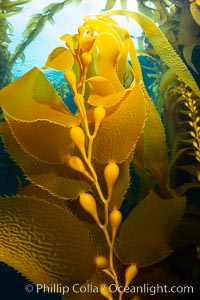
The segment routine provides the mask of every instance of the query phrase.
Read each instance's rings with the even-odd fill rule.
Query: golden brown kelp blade
[[[56,48],[50,53],[46,62],[44,68],[51,68],[63,71],[66,70],[70,69],[72,67],[74,60],[72,55],[69,50],[63,47],[60,47]]]
[[[118,78],[116,71],[117,64],[117,60],[120,54],[120,45],[115,37],[110,33],[102,33],[97,37],[96,42],[98,49],[100,53],[97,60],[97,69],[98,75],[104,77],[110,81],[113,85],[114,86],[116,91],[118,91],[122,90],[122,86]]]
[[[164,128],[159,115],[154,104],[153,104],[144,87],[144,92],[146,103],[147,117],[146,117],[144,129],[139,141],[136,146],[136,154],[132,161],[137,164],[139,164],[142,168],[145,173],[145,168],[149,171],[151,175],[155,178],[160,187],[161,191],[160,192],[166,197],[170,197],[169,189],[168,184],[168,169],[167,148]]]
[[[141,168],[143,173],[145,172],[145,167],[154,176],[159,184],[162,191],[160,192],[165,193],[165,197],[169,197],[168,184],[168,173],[167,148],[165,136],[165,131],[162,122],[158,113],[155,106],[149,96],[143,83],[141,83],[142,90],[143,90],[146,108],[146,117],[144,126],[143,131],[138,140],[136,146],[134,159],[134,163]],[[136,50],[134,45],[132,41],[130,43],[130,56],[132,64],[134,67],[136,82],[142,81],[142,73],[139,61],[136,55]]]
[[[18,121],[10,117],[6,117],[6,121],[7,121],[11,129],[13,134],[22,148],[30,155],[37,159],[47,162],[52,163],[67,163],[67,157],[71,154],[73,149],[71,140],[69,134],[69,130],[67,127],[52,123],[48,121],[44,120],[40,120],[33,122],[24,122]]]
[[[129,17],[133,19],[141,26],[155,50],[156,52],[169,68],[173,70],[176,75],[195,92],[199,97],[200,91],[193,77],[182,60],[164,35],[161,31],[151,19],[139,13],[126,10],[114,10],[105,14],[109,16],[116,15],[123,15]]]
[[[112,160],[114,161],[121,162],[125,160],[129,155],[132,150],[134,150],[135,146],[144,126],[145,117],[146,113],[144,96],[142,91],[141,84],[138,84],[130,93],[124,101],[120,105],[117,111],[107,117],[103,120],[97,136],[94,142],[92,155],[99,161],[103,163],[106,163]]]
[[[41,71],[37,68],[33,68],[33,69],[14,82],[0,91],[0,105],[6,113],[19,120],[30,122],[31,121],[35,121],[40,119],[44,120],[48,120],[54,123],[66,126],[78,125],[81,122],[78,118],[71,114],[71,113],[67,107]]]
[[[47,202],[37,199],[18,197],[6,198],[0,199],[0,261],[4,262],[13,267],[34,283],[47,284],[55,283],[71,285],[75,283],[84,283],[91,277],[95,270],[95,249],[87,234],[87,232],[80,222],[65,209],[51,204]]]
[[[30,198],[43,199],[46,201],[50,202],[52,204],[58,205],[62,207],[66,206],[65,205],[65,201],[62,199],[57,198],[59,197],[54,196],[47,191],[38,186],[37,186],[32,183],[31,183],[24,186],[19,189],[17,195],[21,197],[26,197]]]
[[[4,122],[5,123],[0,123],[1,128],[1,132],[3,139],[4,143],[10,154],[13,158],[21,167],[27,177],[35,184],[40,186],[44,189],[49,191],[52,194],[58,197],[66,199],[76,199],[79,195],[81,191],[88,191],[90,188],[90,184],[84,180],[83,176],[82,176],[77,172],[73,171],[67,164],[58,164],[46,163],[40,160],[35,159],[26,153],[21,147],[11,132],[8,124]]]
[[[131,213],[127,218],[121,228],[119,239],[116,248],[117,256],[126,264],[135,263],[140,266],[144,266],[156,263],[162,260],[172,252],[168,244],[169,238],[183,214],[185,209],[186,202],[184,197],[179,197],[168,199],[162,199],[152,190],[149,195],[135,207]]]
[[[200,9],[199,5],[198,5],[194,2],[190,4],[190,11],[193,18],[198,25],[200,25]]]

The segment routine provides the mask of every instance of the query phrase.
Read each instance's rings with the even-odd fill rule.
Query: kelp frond
[[[180,186],[177,190],[181,193],[183,193],[188,189],[194,186],[200,186],[199,180],[200,168],[200,99],[186,86],[183,83],[178,86],[169,88],[165,101],[165,124],[169,139],[169,145],[172,149],[170,165],[171,178],[174,182],[175,185]],[[183,183],[187,178],[187,183]],[[180,177],[185,178],[181,181]],[[182,175],[184,170],[184,176]]]
[[[195,80],[183,61],[180,57],[176,52],[165,36],[161,31],[157,25],[149,18],[139,13],[130,11],[119,10],[115,10],[107,13],[108,16],[115,15],[123,15],[129,17],[133,19],[141,26],[156,52],[169,68],[174,71],[174,73],[194,91],[196,95],[200,96],[200,91],[198,86]]]
[[[182,92],[180,97],[178,101],[177,101],[179,117],[179,132],[177,137],[176,148],[179,149],[185,146],[185,150],[188,154],[193,156],[200,163],[200,99],[193,96],[191,91],[189,91],[185,88]],[[185,129],[181,129],[181,127],[184,128]]]
[[[11,41],[10,36],[12,32],[12,26],[7,19],[8,18],[16,14],[21,12],[23,9],[22,5],[26,3],[30,2],[30,0],[22,0],[14,1],[6,0],[2,0],[0,4],[0,59],[0,88],[1,88],[6,85],[10,82],[12,78],[11,71],[11,67],[12,67],[9,62],[10,58],[10,53],[8,49],[8,46]]]
[[[194,153],[193,153],[197,161],[200,162],[200,110],[199,99],[197,100],[191,98],[191,93],[187,93],[184,97],[185,98],[184,105],[188,111],[188,123],[191,128],[190,134],[192,138],[192,142]]]
[[[196,2],[192,2],[190,5],[190,11],[193,18],[198,25],[200,25],[200,5],[199,1],[194,1]]]

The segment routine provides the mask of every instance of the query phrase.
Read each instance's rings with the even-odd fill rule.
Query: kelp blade
[[[32,157],[25,152],[19,144],[12,133],[7,123],[3,122],[4,123],[0,123],[0,128],[4,143],[9,152],[12,157],[20,166],[30,181],[48,191],[53,195],[66,200],[69,199],[69,200],[76,199],[82,191],[88,191],[90,188],[90,184],[84,180],[83,176],[80,176],[79,172],[74,171],[66,164],[54,164],[40,161]]]
[[[0,199],[0,261],[1,261],[11,266],[21,273],[34,283],[47,284],[55,283],[71,285],[75,283],[84,283],[91,277],[95,270],[95,265],[94,261],[95,255],[95,249],[91,241],[88,236],[87,232],[80,222],[65,209],[51,204],[42,200],[30,198],[16,197],[11,198],[4,198]]]
[[[141,85],[140,83],[135,86],[125,99],[122,102],[116,111],[109,116],[104,119],[102,123],[98,133],[94,141],[92,154],[94,158],[103,163],[106,163],[110,161],[122,162],[126,160],[131,152],[134,150],[135,146],[144,126],[146,112],[145,101]]]
[[[129,17],[133,19],[141,26],[148,38],[154,48],[156,52],[169,68],[173,70],[176,75],[194,91],[196,95],[200,96],[200,91],[198,86],[195,80],[182,60],[164,35],[161,31],[151,19],[146,16],[139,13],[126,10],[114,10],[105,14],[109,16],[116,15],[123,15]]]
[[[157,263],[167,257],[172,251],[168,244],[170,235],[173,231],[180,220],[184,212],[186,204],[186,201],[184,197],[177,197],[169,199],[163,199],[153,191],[151,191],[148,196],[135,207],[122,226],[118,242],[116,246],[116,252],[119,258],[126,264],[136,263],[140,266],[152,265],[151,264]]]
[[[67,159],[67,156],[71,154],[73,149],[71,140],[69,134],[69,128],[44,120],[40,120],[32,122],[24,122],[18,121],[10,117],[6,117],[6,121],[7,121],[11,129],[13,134],[22,148],[32,156],[37,159],[47,162],[54,163],[66,163]]]
[[[42,72],[38,68],[33,68],[33,69],[0,91],[0,105],[5,113],[19,120],[25,121],[29,122],[39,120],[47,120],[54,123],[66,126],[72,126],[80,124],[80,120],[72,114],[63,101],[58,95],[56,91],[51,85]]]

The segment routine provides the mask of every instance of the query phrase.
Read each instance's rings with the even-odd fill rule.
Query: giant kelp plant
[[[187,214],[198,216],[198,210],[187,206],[185,192],[194,186],[193,182],[188,182],[187,187],[183,184],[172,183],[172,177],[177,176],[176,171],[179,167],[198,179],[195,186],[199,187],[199,166],[196,162],[199,158],[199,87],[187,67],[158,26],[149,18],[142,14],[125,10],[118,10],[86,17],[83,25],[78,28],[78,32],[72,35],[66,34],[62,38],[67,47],[58,47],[49,56],[44,68],[52,68],[62,72],[72,91],[76,113],[72,114],[41,71],[36,67],[0,91],[0,102],[3,112],[3,119],[0,124],[2,139],[9,154],[22,169],[30,184],[24,187],[20,187],[17,196],[0,198],[0,260],[13,267],[35,284],[59,284],[68,286],[70,291],[66,295],[62,295],[63,299],[139,299],[149,299],[149,294],[137,293],[133,287],[142,283],[176,285],[179,279],[177,275],[168,274],[161,262],[185,241],[182,237],[187,232]],[[164,102],[161,111],[165,113],[168,146],[175,135],[176,146],[168,149],[162,121],[144,85],[141,68],[136,52],[135,46],[128,32],[112,19],[112,15],[123,15],[134,19],[140,24],[153,47],[154,54],[150,54],[147,47],[148,55],[158,55],[168,70],[161,82],[165,89],[159,100],[159,105]],[[141,191],[138,201],[128,211],[124,211],[127,191],[135,184],[136,176],[139,178]],[[174,114],[174,106],[184,117],[185,127],[181,132],[168,121]],[[186,243],[198,243],[199,233],[188,237]],[[85,293],[73,293],[74,283],[86,289]],[[185,155],[192,156],[192,163],[183,165]],[[173,294],[161,295],[165,299],[175,299]],[[135,196],[129,192],[129,201],[135,201]],[[108,1],[107,8],[111,8],[115,1]],[[133,167],[135,174],[130,175]],[[115,290],[109,288],[115,286]]]

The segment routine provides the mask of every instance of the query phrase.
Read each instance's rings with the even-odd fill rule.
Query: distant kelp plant
[[[11,42],[10,37],[10,36],[12,32],[12,25],[8,22],[7,18],[14,15],[15,14],[21,12],[22,8],[21,9],[20,5],[30,2],[30,0],[26,0],[16,1],[15,2],[7,0],[2,0],[0,4],[0,88],[4,87],[6,85],[12,81],[12,77],[11,70],[13,64],[10,63],[10,57],[11,55],[8,49],[9,43]]]
[[[173,62],[174,68],[171,67],[164,58],[161,59],[156,55],[160,53],[151,45],[151,41],[145,42],[144,37],[140,38],[139,45],[140,51],[149,56],[150,60],[154,61],[156,68],[147,71],[151,77],[155,78],[154,82],[151,86],[153,89],[153,97],[159,112],[162,117],[167,137],[167,145],[169,149],[169,155],[171,159],[169,166],[170,172],[170,182],[174,189],[181,195],[186,194],[193,198],[197,204],[197,196],[200,190],[200,182],[199,178],[200,170],[199,158],[200,148],[200,113],[199,106],[200,66],[199,61],[200,49],[199,45],[200,25],[200,5],[199,1],[164,0],[154,1],[138,0],[138,9],[143,13],[159,24],[159,28],[173,47],[180,58]],[[187,71],[184,78],[176,72],[177,64],[181,60]],[[192,87],[190,83],[195,80],[196,87]],[[192,81],[187,81],[192,77]]]
[[[22,5],[27,4],[33,0],[16,0],[12,1],[8,0],[1,0],[0,7],[0,88],[4,87],[11,82],[13,77],[11,72],[14,65],[18,59],[22,59],[22,63],[25,59],[24,51],[29,44],[34,40],[43,29],[47,21],[54,23],[53,16],[62,10],[64,6],[71,3],[75,4],[79,4],[82,0],[65,0],[62,2],[54,2],[50,4],[43,9],[41,13],[34,14],[26,25],[22,34],[22,40],[16,47],[14,53],[9,52],[9,44],[12,40],[13,27],[11,22],[8,21],[8,18],[23,11]]]
[[[38,67],[33,69],[0,91],[0,104],[3,110],[4,119],[0,124],[2,138],[6,148],[13,159],[22,169],[31,184],[19,189],[17,196],[0,198],[0,260],[13,267],[35,284],[59,284],[69,286],[70,292],[62,299],[76,299],[77,295],[72,294],[74,284],[93,287],[93,292],[78,294],[78,299],[95,299],[111,299],[122,299],[134,296],[132,285],[143,280],[142,270],[149,265],[155,265],[154,273],[159,279],[163,277],[166,284],[166,276],[162,267],[157,264],[174,251],[169,245],[170,238],[185,211],[186,202],[185,197],[177,196],[176,191],[169,186],[168,161],[164,129],[158,113],[146,90],[134,44],[127,30],[115,22],[110,16],[116,14],[132,17],[141,25],[160,56],[177,75],[199,95],[199,90],[192,76],[160,30],[150,19],[138,13],[118,10],[104,14],[86,17],[83,25],[78,28],[78,33],[71,35],[67,34],[62,37],[68,47],[58,47],[49,55],[45,67],[63,71],[65,78],[72,90],[74,103],[78,109],[73,115]],[[129,213],[125,219],[122,208],[130,184],[135,185],[130,176],[130,167],[133,163],[142,184],[146,186],[145,196]],[[108,289],[112,283],[116,287],[116,291]],[[128,292],[119,286],[130,287]]]

